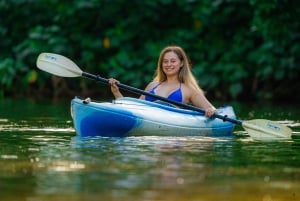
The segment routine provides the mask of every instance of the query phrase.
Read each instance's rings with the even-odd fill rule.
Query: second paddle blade
[[[273,121],[262,119],[253,119],[255,120],[243,121],[242,125],[244,128],[253,139],[258,140],[270,141],[275,140],[282,140],[291,139],[291,135],[292,131],[291,129],[281,124],[277,123]]]

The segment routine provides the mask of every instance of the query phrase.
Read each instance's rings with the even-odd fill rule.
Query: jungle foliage
[[[217,100],[300,100],[299,90],[300,50],[300,1],[292,0],[140,0],[65,0],[0,0],[0,34],[1,38],[0,49],[0,97],[44,96],[49,97],[66,97],[80,95],[108,96],[108,87],[99,85],[89,80],[77,78],[59,78],[38,70],[35,63],[38,55],[42,52],[50,52],[63,55],[71,59],[86,72],[98,74],[104,77],[115,77],[123,83],[132,86],[143,89],[153,76],[159,54],[163,47],[170,44],[180,45],[185,49],[193,65],[193,71],[197,78],[201,87],[206,91],[208,96]]]

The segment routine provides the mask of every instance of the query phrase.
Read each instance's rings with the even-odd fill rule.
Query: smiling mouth
[[[174,70],[176,68],[172,67],[167,67],[164,69],[169,71],[170,70]]]

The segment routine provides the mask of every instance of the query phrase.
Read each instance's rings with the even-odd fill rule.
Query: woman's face
[[[178,74],[181,67],[182,67],[183,63],[179,58],[177,54],[171,51],[166,53],[165,54],[162,61],[162,67],[163,71],[167,76],[176,75]]]

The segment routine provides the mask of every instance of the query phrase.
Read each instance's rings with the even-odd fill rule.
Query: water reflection
[[[16,120],[18,121],[5,119],[0,119],[0,131],[17,132],[26,132],[31,131],[36,132],[40,131],[41,132],[65,132],[69,133],[71,132],[75,132],[71,120],[68,120],[64,122],[60,122],[60,125],[58,125],[52,126],[54,125],[49,126],[49,122],[51,125],[51,120],[53,123],[53,118],[52,120],[46,119],[40,119],[37,121],[33,119],[29,120]],[[45,124],[46,121],[48,125]],[[65,126],[68,125],[68,127]],[[63,127],[58,127],[61,126]],[[62,128],[65,127],[67,128]]]
[[[206,138],[202,139],[170,138],[149,137],[127,138],[123,139],[117,138],[99,138],[79,139],[75,137],[71,142],[73,149],[72,153],[67,151],[56,153],[40,150],[44,155],[39,158],[47,158],[52,157],[50,164],[44,165],[48,169],[45,173],[38,177],[39,188],[37,191],[43,194],[53,192],[61,193],[67,190],[62,186],[68,186],[67,191],[74,193],[82,193],[87,190],[92,193],[104,193],[110,190],[114,190],[115,192],[133,189],[140,191],[146,189],[170,189],[174,190],[183,188],[187,185],[192,185],[195,181],[199,182],[204,180],[209,169],[205,163],[205,158],[194,158],[200,150],[204,157],[206,151],[213,151],[212,143],[217,139]],[[186,161],[186,155],[193,157]],[[47,161],[39,161],[39,163],[47,163]],[[195,140],[199,143],[190,143]],[[192,171],[196,168],[197,172]],[[189,177],[192,173],[193,177]]]
[[[38,154],[40,159],[36,163],[39,168],[38,174],[35,174],[36,186],[34,190],[38,195],[67,194],[74,194],[87,196],[87,191],[89,198],[100,195],[109,200],[121,199],[154,200],[183,200],[187,197],[194,199],[203,197],[207,200],[217,199],[219,195],[228,196],[233,193],[239,196],[230,200],[240,200],[243,195],[256,190],[270,192],[259,196],[263,197],[267,196],[280,196],[276,191],[288,196],[288,192],[297,192],[300,188],[298,181],[300,174],[298,164],[300,160],[299,149],[299,142],[290,141],[281,143],[275,142],[265,143],[228,138],[219,139],[215,138],[197,138],[189,137],[185,138],[153,137],[107,138],[83,138],[72,137],[69,146],[54,146],[42,148]],[[254,195],[248,195],[253,198],[258,198]],[[284,161],[289,156],[289,162]],[[219,193],[213,196],[215,191]]]
[[[277,195],[275,191],[285,194],[299,190],[299,141],[263,143],[251,141],[246,138],[239,139],[225,138],[178,138],[142,137],[120,138],[88,138],[82,139],[61,133],[43,136],[39,133],[34,134],[27,134],[27,143],[18,142],[14,149],[19,151],[14,155],[20,158],[8,157],[1,158],[6,162],[0,167],[10,181],[10,176],[25,180],[30,187],[2,184],[5,190],[9,186],[16,190],[21,190],[29,196],[63,195],[67,196],[76,195],[93,199],[100,195],[110,200],[128,198],[142,200],[154,200],[158,199],[165,200],[185,200],[186,195],[192,199],[204,197],[208,200],[210,196],[216,200],[219,195],[228,196],[237,190],[241,190],[236,194],[250,193],[244,189],[259,190],[258,185],[269,191],[269,196]],[[220,191],[216,196],[212,196],[214,191]],[[289,157],[289,163],[285,162],[286,157]]]

